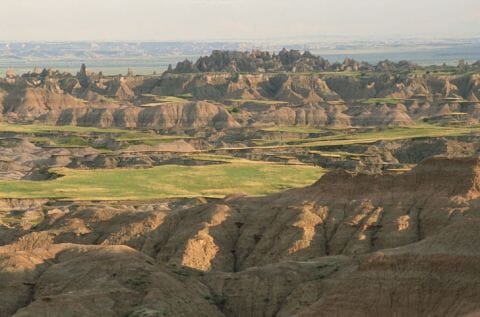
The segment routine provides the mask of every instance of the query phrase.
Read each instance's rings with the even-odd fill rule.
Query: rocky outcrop
[[[188,212],[191,216],[178,218],[193,223],[211,222],[215,214],[207,216],[213,209],[225,210],[224,222],[214,225],[215,230],[209,229],[206,237],[215,243],[219,257],[213,257],[209,266],[190,263],[191,268],[212,270],[220,266],[224,272],[228,268],[233,271],[290,260],[301,261],[328,255],[355,255],[410,244],[434,235],[453,222],[464,220],[471,213],[465,210],[453,220],[451,216],[452,210],[463,207],[466,201],[475,200],[478,195],[477,173],[478,159],[461,159],[451,160],[438,158],[427,161],[408,173],[395,176],[361,175],[354,177],[346,172],[334,172],[326,175],[316,184],[304,190],[294,190],[275,196],[259,199],[239,199],[228,203],[228,207],[219,205]],[[187,265],[171,253],[186,255],[190,241],[201,239],[200,228],[183,237],[172,233],[185,227],[194,229],[191,225],[178,221],[160,228],[158,234],[168,237],[172,235],[181,240],[174,246],[165,246],[160,238],[152,249],[159,250],[158,259],[173,261],[179,265]],[[458,183],[448,182],[452,177],[463,180]],[[211,220],[194,219],[194,215]],[[205,252],[215,249],[212,244]],[[204,257],[196,254],[195,259]],[[170,239],[167,243],[176,243]],[[232,232],[226,235],[225,230]],[[221,242],[224,238],[229,242]],[[231,245],[235,245],[233,253]],[[428,175],[434,175],[434,180]]]
[[[14,292],[5,293],[1,315],[30,316],[56,316],[71,315],[94,316],[100,314],[104,316],[116,316],[120,315],[139,316],[158,314],[181,316],[203,315],[208,316],[223,316],[212,301],[207,300],[212,297],[207,288],[198,282],[190,281],[182,281],[156,266],[151,258],[126,246],[87,246],[60,244],[44,248],[41,253],[35,250],[23,251],[19,253],[1,249],[2,286],[11,285],[15,282],[19,283]]]
[[[167,73],[162,76],[153,90],[154,93],[162,95],[174,95],[191,94],[198,99],[205,99],[226,100],[233,99],[256,100],[273,100],[287,102],[294,104],[317,104],[327,101],[337,101],[341,98],[328,87],[327,83],[317,75],[301,75],[267,74],[233,74],[227,73],[205,74],[175,74]]]
[[[48,113],[44,118],[47,123],[61,125],[69,125],[90,126],[104,128],[114,127],[131,128],[139,128],[157,130],[172,130],[199,129],[210,128],[221,129],[238,127],[239,125],[231,115],[221,106],[206,102],[197,102],[185,104],[167,104],[148,108],[128,107],[90,108],[86,107],[65,109],[64,111]]]
[[[50,85],[42,87],[30,87],[27,85],[19,85],[3,98],[3,111],[11,117],[17,120],[24,121],[31,121],[51,111],[60,111],[63,109],[81,106],[83,104],[68,93],[64,93],[58,86]]]
[[[247,52],[225,51],[213,51],[211,55],[202,57],[193,63],[188,60],[177,64],[176,68],[171,71],[181,73],[204,72],[260,72],[283,71],[298,71],[300,72],[326,70],[330,65],[325,59],[315,56],[309,52],[301,53],[300,51],[284,49],[277,54],[271,54],[268,52],[257,51]]]
[[[357,115],[352,115],[354,125],[361,126],[375,126],[398,127],[410,126],[415,124],[413,120],[408,113],[407,109],[404,105],[400,104],[390,107],[385,104],[381,105],[377,105],[368,107],[362,107],[361,112]]]
[[[198,201],[133,202],[129,203],[113,202],[102,205],[64,202],[51,205],[24,205],[42,210],[46,217],[36,228],[24,232],[16,242],[0,247],[0,291],[4,299],[0,310],[2,315],[31,316],[87,315],[140,315],[145,314],[229,316],[265,316],[398,315],[423,316],[425,311],[440,315],[466,315],[480,310],[478,279],[480,208],[479,158],[433,158],[425,161],[410,172],[396,175],[367,175],[333,171],[311,186],[259,198],[236,195],[207,203]]]
[[[38,71],[0,80],[0,99],[5,120],[12,122],[38,122],[103,127],[146,127],[154,129],[186,129],[184,122],[194,122],[192,128],[205,128],[204,123],[213,128],[236,126],[235,121],[242,126],[262,126],[274,124],[322,127],[385,126],[395,127],[414,125],[416,120],[427,120],[446,125],[476,124],[480,118],[478,83],[478,74],[437,75],[428,71],[423,74],[413,70],[412,65],[404,62],[394,63],[386,61],[374,66],[348,59],[342,64],[338,63],[331,65],[326,61],[307,52],[288,51],[284,50],[277,55],[261,52],[240,53],[219,51],[194,63],[180,64],[178,69],[165,72],[162,76],[134,76],[131,72],[125,76],[105,76],[88,71],[84,64],[76,76],[51,70]],[[178,112],[182,116],[190,116],[189,111],[212,112],[201,104],[215,102],[219,119],[197,120],[178,118],[171,113]],[[152,116],[153,123],[145,121],[147,114]],[[156,110],[143,109],[144,105],[152,106]],[[180,124],[170,124],[175,119],[181,120]]]

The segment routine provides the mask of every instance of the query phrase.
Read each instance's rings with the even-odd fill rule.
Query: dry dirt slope
[[[73,204],[60,207],[38,204],[45,217],[42,223],[30,230],[2,228],[0,255],[0,274],[1,316],[207,316],[459,316],[480,314],[480,162],[479,158],[457,159],[432,158],[426,161],[410,172],[396,176],[354,175],[343,172],[332,172],[310,187],[261,198],[232,197],[206,204],[190,202],[183,204],[168,202],[97,204]],[[24,204],[30,209],[37,208],[34,203]]]

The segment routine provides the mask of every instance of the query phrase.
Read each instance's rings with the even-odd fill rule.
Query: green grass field
[[[308,127],[296,126],[274,126],[270,127],[261,129],[264,131],[271,132],[278,132],[297,133],[304,134],[317,133],[321,133],[327,131],[327,130],[319,128]]]
[[[396,140],[420,138],[426,138],[464,135],[476,132],[480,132],[480,127],[447,127],[425,124],[420,124],[410,127],[394,128],[390,128],[374,131],[355,134],[343,134],[314,139],[313,141],[303,143],[303,145],[308,147],[313,146],[344,145],[352,144],[371,143],[382,140]]]
[[[143,107],[154,107],[161,106],[167,104],[185,104],[191,102],[188,100],[180,97],[172,96],[166,96],[162,97],[154,95],[149,94],[145,94],[142,96],[151,96],[155,97],[155,102],[140,105]]]
[[[162,138],[171,138],[171,136],[162,136],[152,132],[139,130],[114,128],[105,128],[87,127],[67,125],[56,125],[34,124],[11,124],[2,122],[0,125],[0,132],[9,132],[23,134],[30,134],[41,135],[55,133],[61,133],[61,132],[73,134],[77,136],[87,136],[93,134],[114,134],[124,139],[151,138],[155,137]]]
[[[0,132],[27,133],[38,134],[54,132],[67,132],[79,134],[96,133],[127,133],[130,131],[114,128],[106,128],[86,127],[66,125],[65,126],[59,125],[29,124],[12,124],[1,122],[0,125]]]
[[[307,148],[327,146],[334,146],[356,144],[365,144],[372,143],[383,140],[389,141],[407,139],[441,137],[467,135],[471,133],[480,133],[480,126],[470,127],[446,127],[437,125],[421,123],[411,127],[391,128],[387,128],[379,130],[355,133],[341,133],[330,136],[320,137],[316,138],[283,140],[282,142],[272,142],[268,140],[255,140],[256,146],[251,148],[275,149],[273,148]]]
[[[299,165],[285,165],[239,160],[232,160],[226,164],[195,166],[165,165],[148,169],[78,170],[62,168],[52,170],[65,176],[49,181],[0,181],[0,198],[54,198],[80,200],[132,200],[180,197],[223,197],[229,194],[241,192],[254,196],[267,194],[292,188],[305,186],[315,182],[325,171],[318,167]]]
[[[108,134],[117,141],[132,144],[156,145],[162,143],[166,143],[181,139],[187,139],[191,137],[180,135],[161,135],[153,132],[127,129],[107,128],[84,127],[76,126],[61,126],[34,124],[23,125],[19,124],[0,123],[0,132],[9,132],[21,134],[31,134],[35,136],[30,139],[34,142],[39,142],[48,143],[52,146],[71,147],[85,147],[89,146],[96,147],[90,142],[90,138],[94,135],[99,135]]]
[[[348,157],[352,158],[358,157],[356,158],[363,157],[370,157],[375,155],[371,155],[359,153],[353,153],[342,151],[327,151],[329,152],[323,151],[309,151],[310,154],[316,154],[324,157],[341,158],[348,158]]]
[[[333,76],[342,77],[358,77],[367,75],[367,73],[364,73],[360,71],[324,71],[316,73],[325,77],[335,77]]]
[[[250,99],[232,99],[228,100],[228,101],[241,104],[249,103],[254,104],[269,106],[272,105],[284,104],[288,104],[288,102],[284,101],[270,100]]]
[[[404,103],[404,102],[409,99],[391,98],[371,98],[362,100],[359,101],[365,104],[380,104],[395,105],[399,103]]]

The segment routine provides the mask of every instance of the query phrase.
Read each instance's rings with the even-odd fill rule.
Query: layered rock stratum
[[[307,52],[281,50],[278,54],[256,51],[246,53],[240,52],[217,51],[194,62],[185,61],[159,76],[135,76],[130,72],[124,76],[105,76],[89,72],[85,65],[74,75],[46,69],[18,75],[12,70],[0,82],[0,101],[4,121],[25,123],[38,122],[61,125],[70,124],[84,126],[142,128],[160,130],[213,129],[219,130],[235,127],[254,127],[276,125],[338,128],[365,126],[386,126],[393,127],[414,125],[417,120],[431,120],[442,123],[476,124],[480,116],[478,73],[480,63],[449,68],[447,75],[439,72],[435,66],[425,68],[406,62],[395,63],[386,61],[373,65],[348,59],[341,63],[333,63]]]
[[[448,158],[438,157],[425,160],[410,172],[394,175],[368,175],[334,170],[309,187],[258,198],[235,195],[205,203],[197,200],[172,200],[153,202],[123,202],[97,203],[2,200],[3,208],[24,212],[24,217],[41,216],[42,220],[36,227],[2,227],[0,253],[0,292],[3,296],[1,316],[60,316],[71,315],[94,316],[157,316],[348,316],[423,315],[475,316],[480,310],[480,292],[478,279],[480,208],[480,160],[476,158]]]

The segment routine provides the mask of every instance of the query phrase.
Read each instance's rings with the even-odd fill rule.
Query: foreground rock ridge
[[[151,201],[83,202],[2,199],[2,208],[29,216],[37,212],[43,219],[33,227],[2,226],[0,232],[0,294],[2,298],[0,316],[328,316],[473,316],[480,313],[480,245],[480,159],[476,157],[455,158],[435,157],[423,161],[407,173],[371,175],[332,170],[311,186],[262,197],[248,197],[240,194],[212,200],[184,199]]]

